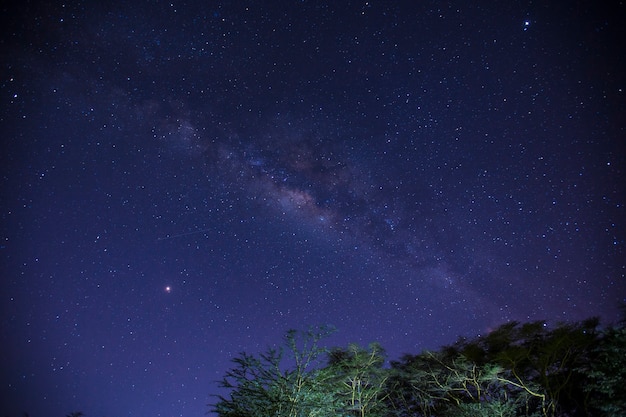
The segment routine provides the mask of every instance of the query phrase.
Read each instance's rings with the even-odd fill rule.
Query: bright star
[[[172,288],[170,286],[166,286],[164,289],[165,292],[167,293],[171,293]]]

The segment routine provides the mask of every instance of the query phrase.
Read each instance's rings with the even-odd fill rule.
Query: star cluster
[[[626,295],[624,252],[624,86],[623,5],[592,5],[584,2],[506,3],[486,8],[461,2],[304,2],[138,2],[4,5],[1,43],[2,221],[2,342],[6,364],[2,368],[1,412],[10,415],[63,415],[81,409],[86,415],[165,416],[203,416],[232,357],[243,350],[253,353],[280,342],[287,329],[330,323],[340,329],[329,344],[381,342],[391,358],[452,342],[460,335],[477,336],[509,320],[577,321],[597,314],[607,323],[617,320]]]

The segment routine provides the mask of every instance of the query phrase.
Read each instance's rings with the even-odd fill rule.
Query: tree
[[[284,344],[278,349],[269,349],[266,353],[256,356],[243,353],[233,360],[235,367],[228,371],[220,385],[230,390],[229,397],[218,396],[218,401],[212,410],[222,417],[295,417],[305,416],[314,417],[324,415],[326,404],[332,409],[332,404],[321,389],[316,367],[326,350],[319,346],[319,341],[335,330],[329,327],[322,327],[302,333],[290,330],[285,337]],[[287,352],[291,358],[284,358]]]
[[[395,372],[396,386],[391,396],[393,407],[404,411],[395,413],[401,416],[421,415],[426,416],[499,416],[506,417],[520,415],[528,399],[529,395],[522,386],[511,380],[507,370],[495,364],[480,365],[464,356],[458,348],[449,346],[437,351],[426,351],[416,356],[405,356],[402,362],[391,363]]]
[[[588,380],[583,389],[591,398],[590,402],[593,409],[600,411],[602,415],[621,416],[626,415],[626,328],[621,327],[607,329],[597,345],[592,352],[592,358],[587,372]]]
[[[589,361],[589,351],[597,339],[598,318],[592,318],[580,323],[568,324],[560,324],[550,331],[543,322],[534,322],[511,328],[508,346],[503,345],[493,352],[493,360],[510,371],[515,382],[527,388],[531,385],[538,387],[526,391],[539,400],[538,406],[545,417],[552,417],[563,413],[574,414],[586,409],[586,397],[582,390],[584,375],[581,371]]]
[[[333,401],[338,407],[336,413],[340,415],[346,412],[350,415],[355,415],[360,417],[382,415],[385,408],[384,401],[386,397],[385,386],[388,374],[382,367],[385,361],[385,354],[383,348],[378,343],[372,343],[365,349],[355,344],[349,345],[347,349],[337,348],[330,351],[328,365],[320,374],[324,379],[326,392],[332,395]]]
[[[283,346],[257,356],[242,354],[234,360],[235,367],[227,373],[222,385],[230,390],[228,398],[220,397],[214,409],[221,417],[453,417],[475,416],[480,417],[586,417],[626,415],[626,330],[623,326],[597,331],[598,319],[592,318],[578,323],[560,324],[550,329],[543,322],[507,323],[485,336],[472,339],[461,338],[454,344],[415,355],[406,355],[386,369],[384,348],[375,343],[365,348],[352,344],[345,348],[324,349],[318,342],[329,333],[325,328],[301,333],[293,331],[288,332]]]
[[[387,399],[390,409],[394,410],[394,415],[400,417],[417,416],[415,415],[428,417],[433,416],[437,409],[441,398],[437,398],[430,390],[429,384],[425,382],[427,369],[430,369],[430,361],[428,355],[412,355],[408,354],[403,356],[400,360],[391,362],[391,374],[388,382],[389,390],[389,395]]]

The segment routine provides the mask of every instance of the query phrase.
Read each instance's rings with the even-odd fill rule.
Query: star
[[[604,2],[548,2],[544,4],[496,2],[487,9],[460,1],[438,11],[423,2],[310,2],[224,3],[213,9],[196,0],[161,8],[140,0],[113,7],[47,6],[14,1],[0,55],[7,63],[0,122],[4,147],[13,151],[0,166],[2,234],[0,243],[6,334],[2,352],[11,366],[0,376],[0,415],[62,415],[87,403],[86,415],[205,415],[236,352],[255,353],[280,340],[288,329],[302,330],[325,323],[338,327],[331,344],[381,342],[391,360],[478,334],[509,320],[579,320],[598,315],[606,323],[619,321],[624,296],[625,166],[620,147],[622,134],[618,112],[623,94],[619,13],[608,13]]]

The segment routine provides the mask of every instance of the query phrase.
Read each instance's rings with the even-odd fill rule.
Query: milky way
[[[623,5],[505,3],[485,9],[478,5],[398,2],[346,2],[162,3],[27,4],[3,7],[1,103],[2,161],[2,345],[6,348],[0,402],[2,415],[62,415],[80,409],[88,416],[203,416],[220,379],[240,351],[255,353],[277,344],[288,329],[331,324],[339,329],[327,344],[381,342],[391,359],[485,333],[508,320],[573,321],[598,315],[606,324],[616,320],[625,297],[624,265],[624,102]]]

